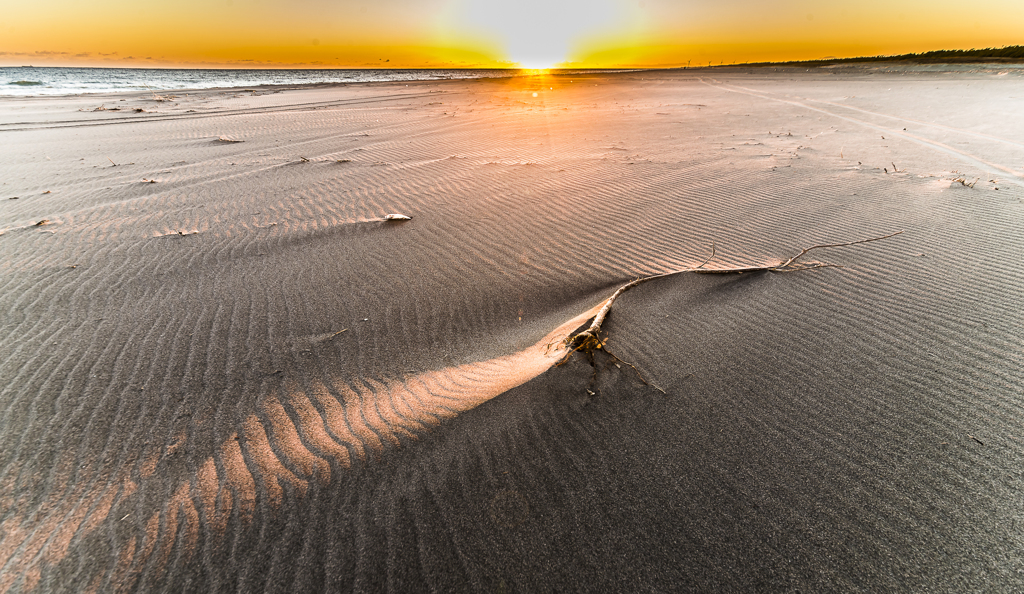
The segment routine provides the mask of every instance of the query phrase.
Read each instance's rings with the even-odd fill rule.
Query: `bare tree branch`
[[[595,316],[587,329],[570,336],[565,341],[568,351],[563,362],[573,353],[580,350],[589,351],[603,348],[604,344],[599,337],[601,327],[609,313],[616,299],[626,291],[642,283],[657,279],[684,273],[709,274],[736,274],[750,272],[793,272],[828,267],[840,267],[833,264],[818,263],[810,264],[797,264],[798,260],[811,251],[818,249],[848,246],[883,240],[904,233],[902,230],[887,235],[847,242],[815,245],[801,250],[801,252],[780,264],[761,266],[755,266],[708,269],[702,268],[715,256],[716,250],[713,242],[711,255],[698,266],[635,279],[619,288],[604,304]]]

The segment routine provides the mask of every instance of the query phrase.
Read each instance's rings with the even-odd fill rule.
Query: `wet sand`
[[[0,100],[0,591],[254,591],[1011,590],[1024,587],[1024,407],[1024,309],[1024,77],[987,66],[971,73],[874,68],[714,69],[482,80]],[[815,252],[812,259],[839,266],[802,272],[674,276],[645,283],[620,297],[605,325],[608,350],[635,369],[603,355],[565,357],[562,339],[585,322],[618,287],[635,278],[699,265],[715,249],[708,267],[765,265],[810,247],[899,232],[888,240]]]

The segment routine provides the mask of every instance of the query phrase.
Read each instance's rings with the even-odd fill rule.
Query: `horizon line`
[[[105,66],[85,65],[53,65],[37,66],[29,64],[2,66],[0,68],[56,68],[170,70],[379,70],[401,71],[432,70],[542,71],[577,70],[603,71],[626,70],[665,70],[707,68],[829,64],[843,63],[928,60],[933,62],[968,63],[974,60],[1000,61],[1004,63],[1024,62],[1024,45],[1011,45],[1000,47],[961,49],[938,49],[918,53],[896,54],[881,54],[868,56],[836,57],[829,56],[815,59],[724,63],[714,64],[710,60],[707,66],[690,66],[690,59],[684,66],[681,61],[672,65],[627,65],[591,67],[564,62],[545,68],[531,68],[518,65],[500,66],[417,66],[394,68],[386,68],[367,66],[328,66],[312,64],[267,64],[247,66],[243,64],[233,65],[182,66],[146,65]]]

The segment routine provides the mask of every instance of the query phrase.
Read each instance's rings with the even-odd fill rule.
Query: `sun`
[[[466,15],[472,27],[494,37],[503,46],[508,58],[522,68],[532,70],[547,70],[567,60],[574,42],[581,36],[611,21],[613,16],[613,0],[523,0],[516,2],[485,0],[466,0]]]

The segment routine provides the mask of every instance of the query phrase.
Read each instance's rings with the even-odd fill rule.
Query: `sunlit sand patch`
[[[309,386],[292,385],[281,399],[269,396],[213,454],[198,464],[195,476],[179,484],[159,510],[154,510],[138,535],[132,536],[119,552],[111,586],[130,590],[143,567],[165,568],[176,546],[189,558],[194,554],[202,531],[216,538],[224,534],[236,506],[239,520],[248,524],[261,504],[271,511],[280,508],[288,495],[304,497],[313,484],[327,485],[332,479],[332,467],[346,468],[389,445],[399,447],[403,438],[414,438],[448,419],[476,407],[540,375],[566,356],[566,338],[601,309],[601,303],[561,324],[536,343],[519,352],[489,360],[421,373],[398,380],[358,382],[354,387],[342,382]],[[1,526],[0,564],[4,571],[0,592],[16,587],[28,592],[38,586],[44,568],[60,563],[73,544],[94,532],[136,492],[138,485],[129,478],[98,477],[87,486],[79,486],[69,496],[55,499],[35,514],[8,517]],[[158,459],[150,454],[139,461],[136,475],[145,479],[158,473]],[[163,452],[175,449],[185,439],[181,436]]]

